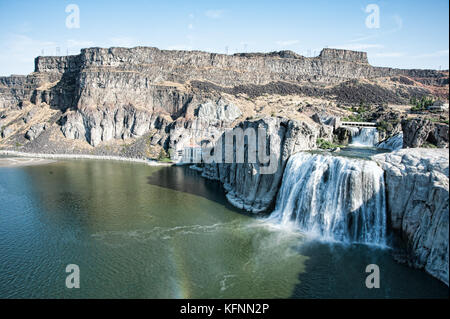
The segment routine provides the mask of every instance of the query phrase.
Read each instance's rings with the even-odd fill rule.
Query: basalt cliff
[[[410,102],[428,98],[448,103],[449,71],[409,70],[370,66],[365,52],[325,49],[316,57],[304,57],[290,51],[226,55],[195,51],[167,51],[149,47],[130,48],[89,48],[74,56],[36,57],[34,72],[26,76],[0,77],[0,150],[14,150],[31,153],[109,155],[148,159],[178,158],[183,150],[216,143],[229,131],[264,128],[264,134],[257,137],[266,141],[265,148],[255,150],[272,154],[271,164],[275,163],[276,170],[270,174],[261,174],[264,163],[204,163],[199,166],[203,176],[220,181],[224,187],[229,201],[239,208],[256,213],[270,212],[274,209],[289,159],[297,153],[335,144],[345,145],[351,141],[354,131],[339,124],[343,121],[371,121],[377,126],[380,142],[378,146],[397,151],[373,158],[384,171],[383,191],[386,195],[386,212],[388,228],[402,240],[410,265],[421,268],[448,284],[448,158],[441,149],[449,147],[448,111],[436,112],[415,108]],[[243,145],[246,150],[251,146],[247,138]],[[332,166],[341,163],[327,159]],[[417,147],[428,147],[420,152]]]
[[[229,55],[192,51],[166,51],[148,47],[130,48],[85,48],[76,56],[36,57],[35,72],[26,76],[0,77],[0,107],[1,147],[30,149],[34,147],[46,152],[90,152],[111,153],[142,157],[155,155],[161,146],[166,152],[178,149],[198,138],[202,130],[209,128],[219,135],[223,128],[232,127],[240,121],[272,116],[279,116],[314,123],[310,118],[315,113],[325,116],[350,116],[350,106],[363,104],[367,106],[366,116],[387,123],[388,136],[401,126],[408,127],[407,143],[416,148],[428,140],[444,146],[448,144],[448,125],[435,134],[439,121],[432,121],[424,116],[417,116],[427,122],[426,132],[415,133],[423,129],[423,125],[402,123],[407,117],[388,105],[404,105],[413,97],[432,96],[448,99],[448,72],[429,70],[405,70],[370,66],[366,53],[325,48],[318,57],[309,58],[287,51],[262,54],[245,53]],[[135,141],[145,135],[150,138],[148,144]]]

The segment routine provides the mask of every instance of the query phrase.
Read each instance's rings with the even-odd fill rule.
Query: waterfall
[[[386,238],[386,206],[383,171],[374,161],[358,160],[337,156],[303,153],[292,155],[287,164],[277,199],[275,210],[269,218],[281,224],[294,226],[302,231],[327,239],[348,242],[357,242],[384,245]]]
[[[401,132],[394,135],[384,141],[383,141],[376,145],[378,146],[376,147],[386,149],[393,150],[399,150],[403,148],[403,133]]]
[[[374,127],[364,127],[362,128],[349,128],[352,136],[350,145],[353,146],[374,147],[378,142],[378,132],[376,128]]]

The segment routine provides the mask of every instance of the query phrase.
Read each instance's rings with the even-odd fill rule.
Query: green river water
[[[36,166],[8,168],[0,168],[0,298],[356,298],[448,297],[448,290],[445,285],[421,271],[412,269],[393,261],[389,250],[359,245],[341,245],[307,240],[300,232],[290,231],[235,209],[226,201],[223,189],[215,182],[205,180],[186,167],[152,167],[140,164],[105,161],[71,160]],[[365,285],[365,266],[373,263],[379,265],[381,273],[381,288],[368,290]],[[66,274],[65,269],[68,264],[77,264],[80,269],[80,289],[68,289],[65,285]]]

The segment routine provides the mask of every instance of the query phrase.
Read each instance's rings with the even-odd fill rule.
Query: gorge
[[[242,296],[291,297],[296,275],[302,277],[305,257],[291,252],[292,245],[317,240],[325,257],[336,258],[327,248],[341,242],[351,248],[335,248],[344,255],[351,254],[345,261],[361,258],[383,260],[388,269],[396,269],[390,277],[395,283],[395,274],[417,279],[425,288],[448,284],[449,188],[448,113],[412,113],[408,104],[412,97],[430,96],[448,101],[448,71],[396,69],[370,66],[366,53],[326,48],[316,57],[304,57],[290,51],[226,55],[196,51],[169,51],[146,47],[130,48],[89,48],[74,56],[36,57],[35,72],[27,76],[0,77],[0,155],[41,154],[61,161],[43,166],[0,169],[4,183],[0,185],[0,195],[5,202],[11,196],[11,206],[24,201],[26,208],[18,221],[13,216],[18,212],[9,206],[3,221],[13,229],[22,223],[29,234],[40,227],[34,220],[50,221],[44,228],[57,233],[61,243],[42,233],[37,233],[60,250],[65,241],[76,246],[78,256],[99,254],[100,265],[107,264],[109,256],[101,251],[111,245],[114,253],[145,260],[168,256],[158,267],[167,267],[176,276],[162,285],[173,289],[159,291],[150,296],[174,297],[169,291],[179,291],[179,296],[227,297],[233,286],[243,290]],[[258,141],[265,140],[264,148],[255,151],[269,153],[276,172],[269,174],[260,173],[267,163],[249,162],[247,154],[244,162],[181,163],[179,153],[215,144],[227,132],[248,129],[258,132]],[[138,160],[137,169],[125,163],[67,160],[67,156],[97,156]],[[389,255],[391,251],[397,261],[422,270],[441,281],[436,285],[411,269],[403,270]],[[150,160],[191,165],[195,170],[177,167],[150,167],[142,164]],[[347,127],[341,124],[344,118],[359,122],[370,121],[374,127]],[[33,182],[24,197],[13,197],[9,185],[19,189]],[[233,278],[258,283],[255,295]],[[158,282],[153,273],[137,261],[134,265],[145,273],[151,283]],[[265,282],[257,273],[268,276],[274,288],[270,293],[264,290]],[[202,269],[215,287],[197,277],[195,269]],[[238,141],[225,146],[237,157]],[[76,230],[67,230],[66,218],[75,222]],[[203,249],[213,257],[201,265]],[[247,137],[240,146],[247,151],[252,148]],[[5,244],[17,240],[3,233]],[[127,251],[127,245],[139,251],[137,255]],[[399,288],[399,295],[408,296],[407,289]],[[150,249],[157,252],[149,257],[142,257]],[[46,201],[43,185],[52,196]],[[43,245],[37,250],[52,255]],[[27,213],[37,218],[27,223]],[[93,250],[82,248],[95,242]],[[6,257],[9,248],[0,246]],[[277,242],[283,248],[276,254]],[[117,269],[108,269],[111,277]],[[62,180],[52,180],[53,173]],[[192,248],[193,256],[184,254]],[[382,298],[390,293],[383,289]],[[217,238],[210,237],[217,229]],[[274,234],[272,228],[282,229]],[[319,277],[326,278],[326,270]]]

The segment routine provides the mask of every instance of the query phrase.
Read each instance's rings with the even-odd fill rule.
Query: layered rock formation
[[[256,213],[268,210],[274,202],[283,174],[286,163],[291,154],[304,150],[316,149],[316,141],[320,134],[319,130],[315,127],[306,123],[297,121],[279,118],[266,118],[258,121],[246,121],[237,126],[234,130],[241,129],[245,132],[247,130],[252,130],[257,133],[259,129],[263,129],[264,133],[263,137],[258,134],[257,138],[266,140],[267,149],[257,149],[256,152],[264,152],[271,157],[269,163],[264,164],[264,166],[270,166],[274,168],[274,173],[266,174],[261,174],[261,170],[262,164],[258,161],[254,163],[244,162],[246,163],[225,163],[225,161],[219,163],[205,164],[203,171],[203,176],[212,179],[219,180],[223,185],[226,191],[228,200],[235,206],[242,209]],[[244,149],[249,151],[249,140],[244,141]],[[236,152],[236,143],[229,148],[235,156]]]
[[[37,57],[35,61],[35,72],[27,76],[0,77],[0,109],[27,109],[27,104],[42,105],[64,113],[58,123],[65,138],[85,141],[95,148],[105,142],[140,138],[146,134],[152,134],[158,145],[167,149],[177,138],[171,136],[170,132],[179,132],[181,127],[203,130],[214,128],[219,132],[243,119],[245,113],[255,113],[255,109],[248,111],[224,98],[226,94],[243,99],[266,95],[295,95],[333,99],[340,103],[358,103],[362,101],[401,103],[411,96],[427,94],[427,90],[416,85],[400,84],[387,88],[376,83],[378,78],[405,77],[428,79],[428,83],[441,85],[446,73],[430,70],[403,70],[370,66],[365,53],[325,48],[318,57],[308,58],[289,51],[267,53],[225,55],[196,51],[167,51],[149,47],[96,49],[83,49],[79,55],[59,57]],[[189,141],[198,134],[188,132],[189,137],[182,140]],[[4,130],[3,136],[14,134],[10,129]],[[16,137],[15,144],[29,143]],[[30,128],[26,127],[16,132],[27,132]],[[10,120],[4,126],[9,126]]]
[[[406,246],[409,264],[418,268],[423,268],[427,272],[449,285],[449,158],[448,149],[405,149],[390,153],[377,155],[373,158],[381,165],[385,172],[388,214],[392,229],[398,232]]]
[[[403,139],[403,146],[406,148],[414,148],[421,147],[425,144],[431,144],[441,148],[449,148],[449,128],[448,124],[438,123],[433,122],[428,119],[418,118],[416,119],[406,119],[402,121]]]
[[[318,138],[348,142],[350,135],[348,130],[339,130],[336,118],[355,115],[354,107],[358,105],[378,105],[369,120],[384,124],[383,139],[399,132],[400,115],[386,104],[408,104],[410,97],[437,96],[448,100],[448,71],[426,70],[404,70],[371,66],[364,52],[330,49],[324,49],[318,57],[308,58],[289,51],[227,55],[195,51],[168,51],[145,47],[131,48],[84,48],[79,55],[60,57],[39,57],[35,59],[35,72],[26,76],[0,77],[0,148],[29,152],[87,154],[149,158],[177,154],[186,147],[216,144],[228,131],[266,129],[257,139],[267,143],[255,152],[273,155],[268,163],[227,163],[217,162],[204,164],[203,176],[223,182],[229,200],[238,207],[254,212],[270,211],[278,191],[288,157],[300,151],[315,149]],[[448,283],[448,162],[437,165],[421,151],[408,157],[405,152],[381,156],[377,159],[385,169],[388,194],[388,205],[393,226],[401,233],[408,246],[412,263]],[[448,147],[448,118],[440,119],[443,123],[422,119],[408,119],[403,113],[403,147],[417,147],[428,143],[441,147]],[[383,145],[398,149],[398,137],[394,140],[386,141]],[[273,164],[276,170],[268,175],[260,172]],[[224,145],[235,154],[235,145]],[[252,148],[247,139],[243,149]],[[310,120],[313,113],[323,114]],[[393,191],[401,193],[397,199]],[[447,207],[443,198],[447,195]]]

